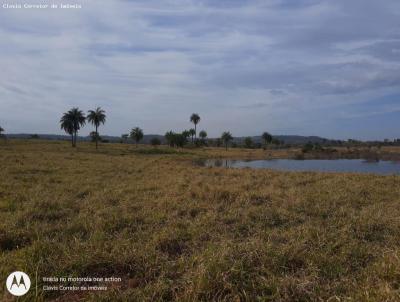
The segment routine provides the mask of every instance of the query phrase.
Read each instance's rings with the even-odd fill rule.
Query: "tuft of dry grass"
[[[6,145],[0,145],[0,282],[4,283],[8,274],[18,269],[27,272],[33,280],[32,290],[19,301],[127,301],[396,301],[400,300],[400,177],[347,174],[292,172],[265,170],[210,168],[192,165],[194,159],[209,157],[248,158],[269,156],[283,157],[292,151],[195,149],[173,151],[163,147],[156,149],[114,144],[101,145],[97,153],[92,144],[80,144],[74,151],[67,142],[11,141]],[[119,276],[124,280],[106,292],[43,292],[41,278],[50,276]],[[0,290],[0,300],[12,301],[4,286]]]

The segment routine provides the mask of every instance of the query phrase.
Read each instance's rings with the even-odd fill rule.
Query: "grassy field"
[[[211,168],[193,166],[192,160],[203,157],[255,158],[268,156],[285,157],[288,151],[232,150],[211,149],[174,151],[168,148],[157,149],[114,144],[101,145],[97,153],[92,144],[80,144],[75,151],[67,142],[9,141],[6,145],[0,141],[0,281],[3,285],[9,272],[20,270],[27,272],[32,280],[31,291],[18,301],[172,301],[400,301],[400,177],[347,174],[298,173],[263,170]],[[107,292],[42,291],[42,278],[51,276],[102,277],[121,277],[123,282],[110,283]],[[4,286],[0,287],[0,301],[13,301]]]

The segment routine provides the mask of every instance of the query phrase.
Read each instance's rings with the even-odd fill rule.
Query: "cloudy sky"
[[[199,128],[206,129],[210,136],[219,136],[222,131],[229,130],[236,136],[257,135],[266,130],[276,134],[318,135],[331,138],[379,139],[400,137],[400,0],[334,0],[329,1],[307,0],[134,0],[78,0],[74,3],[82,4],[82,9],[20,9],[4,8],[2,4],[29,3],[57,3],[57,1],[12,1],[2,0],[0,10],[0,125],[10,133],[61,133],[58,122],[62,113],[75,105],[86,111],[99,105],[107,111],[108,121],[100,132],[118,136],[139,125],[145,132],[162,134],[171,129],[177,131],[190,128],[189,117],[192,112],[198,112],[202,118]],[[86,126],[81,134],[88,134],[92,127]]]

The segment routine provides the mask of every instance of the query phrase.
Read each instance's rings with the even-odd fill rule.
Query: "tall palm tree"
[[[144,136],[143,131],[141,128],[137,127],[136,127],[132,129],[130,133],[130,137],[135,140],[136,144],[136,148],[138,144],[138,143],[143,137]]]
[[[68,111],[69,112],[64,113],[60,121],[61,127],[66,132],[72,136],[72,146],[75,147],[76,145],[77,138],[77,134],[81,127],[85,125],[86,121],[86,118],[84,113],[76,107],[75,107]]]
[[[229,140],[230,142],[233,138],[230,132],[226,131],[227,132],[223,132],[221,138],[225,145],[227,151]]]
[[[190,118],[190,123],[191,121],[194,125],[195,127],[194,131],[195,129],[195,137],[197,140],[197,125],[200,121],[200,117],[197,113],[193,113]]]
[[[98,149],[98,140],[99,136],[98,131],[98,127],[102,124],[104,125],[106,121],[106,117],[104,109],[103,111],[100,107],[98,107],[94,110],[89,110],[88,113],[87,119],[91,124],[95,126],[95,130],[96,134],[95,139],[96,145],[96,149]]]
[[[267,132],[264,132],[262,135],[262,137],[264,141],[265,146],[270,143],[271,143],[273,139],[272,135]]]

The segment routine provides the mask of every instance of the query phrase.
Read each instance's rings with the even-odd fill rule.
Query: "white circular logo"
[[[20,296],[24,295],[29,291],[31,284],[30,278],[29,277],[26,273],[18,271],[11,273],[8,277],[6,281],[6,286],[8,290],[12,295],[16,296]]]

